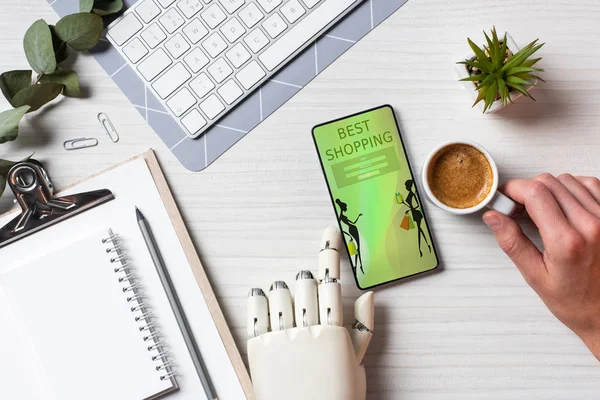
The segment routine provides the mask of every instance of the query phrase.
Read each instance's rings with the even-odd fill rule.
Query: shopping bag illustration
[[[411,219],[407,214],[403,219],[400,225],[400,228],[408,231],[408,230],[412,229],[410,228],[411,224],[412,224],[414,228],[414,224]]]
[[[353,256],[357,254],[357,249],[355,244],[352,238],[348,244],[348,248],[350,256]]]

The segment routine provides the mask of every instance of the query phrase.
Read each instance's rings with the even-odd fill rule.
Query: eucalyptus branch
[[[18,126],[25,114],[37,110],[61,94],[68,97],[81,97],[78,75],[75,71],[60,67],[71,51],[79,52],[89,50],[97,44],[104,26],[102,16],[120,12],[123,7],[123,0],[80,0],[80,12],[63,17],[54,25],[49,25],[43,20],[37,20],[26,31],[23,42],[25,55],[31,67],[31,70],[20,70],[8,71],[0,74],[0,90],[13,108],[0,113],[0,144],[15,140],[18,135]],[[0,159],[0,196],[4,190],[8,168],[12,162]],[[34,81],[32,77],[34,70],[38,77]]]

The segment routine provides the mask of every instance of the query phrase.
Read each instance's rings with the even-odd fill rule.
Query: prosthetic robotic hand
[[[285,282],[277,281],[271,285],[268,296],[260,289],[251,289],[248,298],[248,358],[257,400],[366,400],[366,380],[364,368],[361,364],[371,338],[374,327],[374,300],[372,292],[365,293],[355,302],[354,309],[355,321],[350,334],[343,326],[343,315],[340,279],[340,261],[341,237],[338,228],[327,228],[323,234],[318,266],[318,283],[309,271],[302,271],[296,276],[294,306],[289,289]]]

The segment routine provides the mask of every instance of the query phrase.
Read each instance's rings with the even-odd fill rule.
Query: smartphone
[[[439,263],[431,232],[401,136],[393,108],[387,104],[379,107],[315,126],[312,133],[332,202],[357,284],[360,289],[366,289],[437,269]]]

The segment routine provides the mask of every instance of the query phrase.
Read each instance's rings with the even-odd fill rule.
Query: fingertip
[[[501,228],[503,224],[503,220],[507,218],[505,215],[497,211],[492,210],[485,212],[482,218],[485,224],[493,231],[495,231]]]
[[[355,301],[354,308],[354,313],[355,319],[364,324],[370,331],[374,330],[374,293],[371,291],[362,295]]]

